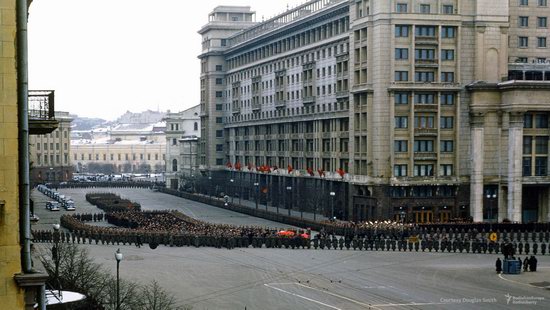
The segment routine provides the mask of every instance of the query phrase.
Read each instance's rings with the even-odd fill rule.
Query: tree
[[[89,257],[88,249],[74,244],[68,244],[60,243],[58,248],[59,258],[59,283],[62,289],[81,293],[87,296],[85,300],[77,304],[64,305],[63,309],[83,310],[88,309],[97,309],[116,310],[116,278]],[[120,280],[120,310],[134,310],[181,309],[176,304],[175,298],[164,290],[156,281],[143,285],[130,281]],[[54,278],[55,274],[55,265],[52,255],[51,246],[40,246],[38,250],[39,259],[50,277],[49,283],[51,287],[57,289],[57,283]],[[188,306],[182,309],[190,309]]]

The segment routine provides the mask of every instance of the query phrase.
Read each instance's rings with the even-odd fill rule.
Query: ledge
[[[49,277],[47,274],[39,272],[35,273],[24,273],[16,274],[15,273],[14,278],[18,286],[23,287],[33,287],[45,285],[45,284]]]

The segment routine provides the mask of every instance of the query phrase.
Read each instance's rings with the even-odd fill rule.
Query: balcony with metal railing
[[[50,133],[58,128],[59,123],[55,118],[54,95],[54,90],[30,90],[28,96],[28,112],[29,134],[33,135],[37,135]]]

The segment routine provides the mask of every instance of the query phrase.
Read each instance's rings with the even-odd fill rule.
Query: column
[[[523,129],[523,112],[511,112],[509,116],[508,150],[508,210],[507,215],[510,220],[514,222],[521,222],[522,218],[522,151]]]
[[[484,160],[484,113],[471,113],[471,148],[470,153],[471,169],[470,192],[470,206],[471,214],[473,217],[474,222],[483,222],[483,176]]]

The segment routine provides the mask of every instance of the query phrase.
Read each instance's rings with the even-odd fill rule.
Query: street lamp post
[[[235,195],[235,190],[233,186],[234,180],[232,179],[230,179],[231,187],[233,192],[231,196],[231,202],[233,205],[234,193]]]
[[[61,297],[61,287],[59,279],[59,233],[60,225],[57,223],[52,225],[54,230],[54,236],[53,234],[54,243],[54,247],[52,248],[52,252],[55,264],[55,282],[57,286],[58,292],[58,296]]]
[[[120,308],[120,292],[119,273],[119,265],[123,258],[123,254],[120,251],[118,248],[115,254],[115,258],[117,262],[117,278],[116,295],[117,293],[116,300],[116,310],[119,310]]]
[[[259,184],[260,183],[256,182],[254,184],[256,190],[256,194],[255,197],[256,195],[255,199],[256,197],[255,206],[257,210],[258,208],[258,204],[259,188]]]
[[[488,201],[488,214],[490,226],[490,230],[492,231],[492,224],[493,220],[492,215],[493,201],[497,196],[496,192],[491,193],[489,190],[486,195],[486,197]]]
[[[208,176],[209,184],[209,197],[211,200],[212,196],[212,177],[210,176]]]
[[[292,202],[292,198],[291,196],[289,198],[290,202],[288,206],[287,205],[288,212],[288,216],[291,216],[291,210]],[[287,186],[286,189],[289,193],[289,195],[291,195],[291,192],[292,188],[291,186]]]
[[[331,220],[334,220],[334,198],[336,193],[333,191],[330,192],[331,200]]]

